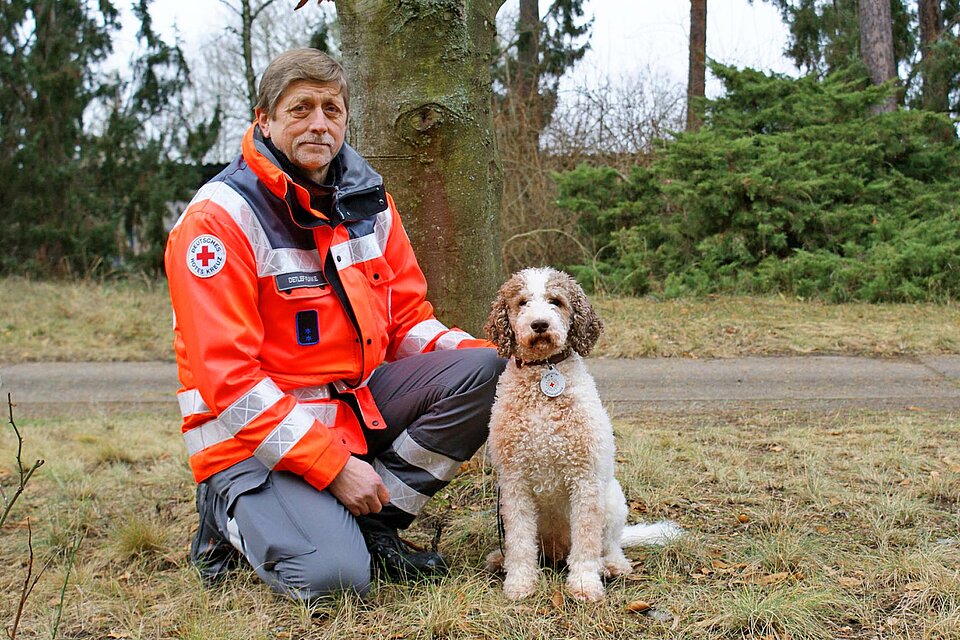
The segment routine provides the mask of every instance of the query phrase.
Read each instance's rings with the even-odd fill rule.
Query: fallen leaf
[[[741,513],[737,516],[737,520],[741,523],[746,523],[750,522],[750,518],[747,514],[743,513]]]
[[[556,590],[553,594],[551,598],[551,602],[556,609],[562,610],[564,601],[563,595],[560,590]]]
[[[760,577],[757,583],[763,586],[767,586],[780,583],[787,579],[791,574],[787,572],[780,572],[780,573],[765,575]]]
[[[858,587],[862,585],[862,580],[855,577],[843,576],[838,579],[838,582],[841,587],[848,588],[854,588]]]
[[[711,564],[714,569],[725,569],[729,568],[729,565],[719,560],[715,559],[711,561]]]
[[[775,452],[782,452],[784,451],[784,447],[780,445],[774,445],[769,448],[770,451]]]
[[[651,605],[644,601],[640,600],[636,600],[628,604],[626,608],[628,611],[636,613],[642,613],[651,609]]]
[[[925,582],[921,581],[917,581],[909,583],[904,587],[906,591],[921,591],[925,590],[929,588],[929,584]]]
[[[823,535],[826,535],[830,533],[830,529],[824,525],[819,525],[815,526],[815,531]]]

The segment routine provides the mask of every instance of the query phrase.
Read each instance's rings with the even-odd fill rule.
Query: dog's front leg
[[[504,567],[506,574],[504,582],[504,593],[509,600],[517,600],[530,596],[535,592],[539,578],[538,557],[539,551],[537,535],[537,508],[531,489],[519,478],[500,478],[501,487],[500,506],[504,528]]]
[[[593,601],[601,600],[604,596],[604,589],[601,579],[601,560],[605,514],[604,500],[599,483],[590,481],[571,488],[571,549],[568,558],[569,575],[565,585],[572,596],[580,600]]]

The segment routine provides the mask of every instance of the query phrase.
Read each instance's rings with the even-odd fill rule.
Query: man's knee
[[[471,388],[480,389],[485,393],[489,395],[492,400],[499,377],[502,373],[507,363],[505,359],[498,357],[496,351],[490,348],[477,348],[462,350],[464,369],[470,372],[468,376],[468,382]]]
[[[318,550],[310,553],[286,559],[275,564],[270,582],[274,589],[295,599],[307,601],[320,597],[341,592],[353,592],[363,596],[369,591],[371,582],[370,559],[368,554],[358,555],[343,554],[338,552],[322,553]]]

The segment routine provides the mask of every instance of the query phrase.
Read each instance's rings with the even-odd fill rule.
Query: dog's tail
[[[650,524],[641,524],[625,525],[621,537],[621,547],[625,548],[643,545],[664,545],[682,536],[683,531],[675,522],[664,520]]]

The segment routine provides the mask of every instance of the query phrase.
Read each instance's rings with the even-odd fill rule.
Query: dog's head
[[[532,361],[546,359],[569,348],[584,356],[588,355],[597,341],[603,328],[602,321],[592,308],[579,284],[568,274],[549,268],[530,268],[517,273],[501,286],[484,329],[489,339],[496,344],[501,357],[516,357]]]

